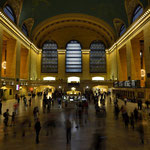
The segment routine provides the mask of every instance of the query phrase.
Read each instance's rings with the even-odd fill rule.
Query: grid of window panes
[[[50,42],[46,42],[43,46],[42,51],[42,68],[41,66],[42,70],[42,73],[57,73],[58,71],[58,59],[57,44],[55,42],[51,41]]]
[[[91,48],[90,55],[90,72],[93,73],[106,73],[106,59],[105,46],[104,44],[98,41],[99,42],[93,42],[91,45],[90,50]]]
[[[15,15],[11,7],[7,5],[6,5],[3,10],[6,15],[15,23],[16,23],[16,20]]]
[[[133,14],[132,21],[133,23],[143,12],[143,7],[142,9],[141,5],[138,5],[135,10]]]
[[[78,73],[82,72],[82,56],[81,47],[80,43],[79,43],[76,41],[71,41],[67,44],[66,51],[66,72],[74,73]]]

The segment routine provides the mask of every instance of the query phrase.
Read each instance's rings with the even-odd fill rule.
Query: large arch
[[[83,14],[63,14],[48,19],[39,24],[33,31],[32,38],[34,43],[40,47],[41,47],[44,42],[45,41],[51,39],[57,42],[58,44],[58,48],[65,49],[65,46],[67,42],[73,39],[75,39],[79,41],[83,45],[83,49],[89,48],[90,43],[93,41],[97,39],[102,41],[105,43],[106,47],[110,47],[114,42],[116,38],[115,39],[115,34],[113,30],[108,24],[101,20],[95,17]]]

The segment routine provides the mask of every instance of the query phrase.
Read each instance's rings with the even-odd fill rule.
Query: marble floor
[[[141,144],[140,138],[139,134],[137,130],[137,125],[135,125],[135,131],[129,125],[129,128],[125,128],[122,118],[121,113],[118,120],[115,120],[114,113],[113,114],[114,109],[113,102],[111,103],[106,99],[106,117],[100,116],[96,118],[94,104],[90,102],[88,116],[86,115],[83,116],[82,120],[79,121],[76,117],[76,112],[74,104],[69,104],[68,108],[59,108],[56,102],[48,114],[47,111],[43,112],[42,102],[42,98],[36,96],[32,101],[32,105],[25,107],[23,101],[21,100],[19,105],[18,112],[16,119],[16,125],[11,127],[11,116],[9,120],[9,125],[7,129],[8,130],[4,130],[3,120],[4,118],[2,114],[0,117],[0,150],[150,150],[150,136],[149,117],[147,116],[148,110],[145,111],[146,116],[144,129],[145,133],[144,140],[144,144]],[[42,128],[40,134],[40,143],[36,145],[35,139],[34,120],[33,113],[33,109],[36,105],[39,107],[40,112],[39,116]],[[66,140],[65,121],[68,116],[72,123],[72,135],[71,144],[66,144]],[[13,105],[17,102],[14,100],[8,100],[3,102],[3,112],[8,108],[9,108],[10,115],[13,111]],[[129,113],[137,106],[137,104],[131,103],[127,103],[127,109]],[[54,126],[50,126],[49,128],[45,125],[50,121],[56,124]],[[119,106],[124,104],[120,99],[119,101]],[[25,136],[22,136],[22,133],[25,129]],[[78,123],[80,127],[76,128]],[[29,126],[29,122],[31,122],[31,126]],[[7,133],[7,135],[4,134]]]

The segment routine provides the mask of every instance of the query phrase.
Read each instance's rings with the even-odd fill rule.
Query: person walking
[[[71,141],[71,125],[72,127],[71,122],[68,118],[65,123],[66,125],[66,135],[67,143],[68,145]]]
[[[0,99],[0,116],[2,113],[2,103]]]
[[[130,124],[133,130],[134,130],[134,113],[132,111],[130,118]]]
[[[10,115],[9,114],[9,110],[8,108],[4,114],[3,113],[4,118],[4,122],[5,126],[8,126],[8,120]]]
[[[36,142],[38,145],[39,141],[39,134],[41,129],[41,125],[38,117],[34,127],[36,132]]]
[[[11,126],[14,126],[15,124],[15,119],[16,113],[14,112],[12,112],[12,117],[11,115],[12,119],[11,122]]]
[[[124,101],[125,106],[127,103],[127,98],[125,96]]]
[[[7,109],[6,112],[3,113],[4,121],[4,136],[7,136],[8,134],[7,130],[8,124],[8,120],[10,115],[9,114],[9,109]]]
[[[29,106],[31,106],[31,96],[29,99]]]

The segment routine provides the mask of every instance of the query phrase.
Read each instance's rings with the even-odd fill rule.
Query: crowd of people
[[[77,129],[86,126],[86,125],[89,120],[88,121],[89,109],[89,103],[95,106],[96,117],[107,117],[106,114],[106,110],[105,106],[106,100],[112,105],[113,103],[114,107],[114,112],[115,120],[118,121],[122,116],[122,119],[121,119],[124,123],[126,130],[130,127],[134,130],[138,131],[138,132],[140,136],[141,143],[144,144],[144,128],[143,123],[144,119],[143,117],[142,110],[140,102],[136,104],[138,107],[134,109],[134,111],[129,114],[127,110],[127,99],[125,100],[124,98],[124,105],[119,106],[118,102],[118,98],[113,99],[109,93],[101,93],[100,92],[93,94],[92,99],[93,100],[79,101],[75,102],[74,108],[74,114],[75,128]],[[55,117],[51,117],[51,118],[43,121],[41,114],[42,113],[38,106],[33,106],[32,102],[35,97],[30,96],[26,97],[27,96],[19,97],[17,94],[16,98],[16,102],[13,107],[14,108],[11,114],[10,113],[9,109],[7,109],[3,114],[2,111],[2,104],[3,104],[0,100],[0,114],[3,116],[4,120],[4,136],[8,136],[8,132],[7,131],[10,126],[14,129],[13,134],[16,135],[18,131],[14,127],[18,125],[20,122],[21,130],[21,134],[23,138],[26,134],[26,128],[28,127],[29,130],[32,130],[31,127],[34,127],[36,137],[34,141],[38,144],[40,140],[39,141],[39,137],[41,129],[44,129],[46,132],[46,136],[49,136],[49,130],[53,135],[53,130],[56,126],[57,125],[57,121]],[[62,109],[62,108],[66,110],[67,115],[68,117],[71,111],[69,107],[68,106],[68,102],[66,103],[65,101],[65,107],[62,107],[62,97],[58,97],[54,99],[55,98],[49,97],[44,91],[43,95],[39,95],[42,100],[43,115],[47,112],[48,116],[52,116],[51,110],[56,104],[58,109]],[[27,117],[23,120],[20,121],[22,122],[17,121],[17,117],[19,116],[19,110],[18,110],[20,103],[23,103],[24,107],[30,109],[32,105],[33,110],[32,111],[32,116],[28,117]],[[66,132],[66,143],[69,144],[71,143],[71,134],[73,126],[73,124],[70,118],[66,117],[64,124]],[[96,145],[100,145],[97,142]],[[42,119],[42,124],[41,122]]]
[[[115,119],[118,120],[119,116],[119,114],[121,114],[123,122],[124,122],[125,128],[129,129],[129,125],[134,131],[135,129],[135,125],[136,127],[136,132],[137,130],[140,136],[141,143],[144,144],[144,128],[145,120],[142,109],[142,101],[138,101],[137,106],[138,107],[135,107],[133,111],[129,114],[127,110],[127,101],[128,100],[124,101],[124,106],[123,104],[120,108],[118,104],[118,99],[116,98],[114,102],[114,111]]]

